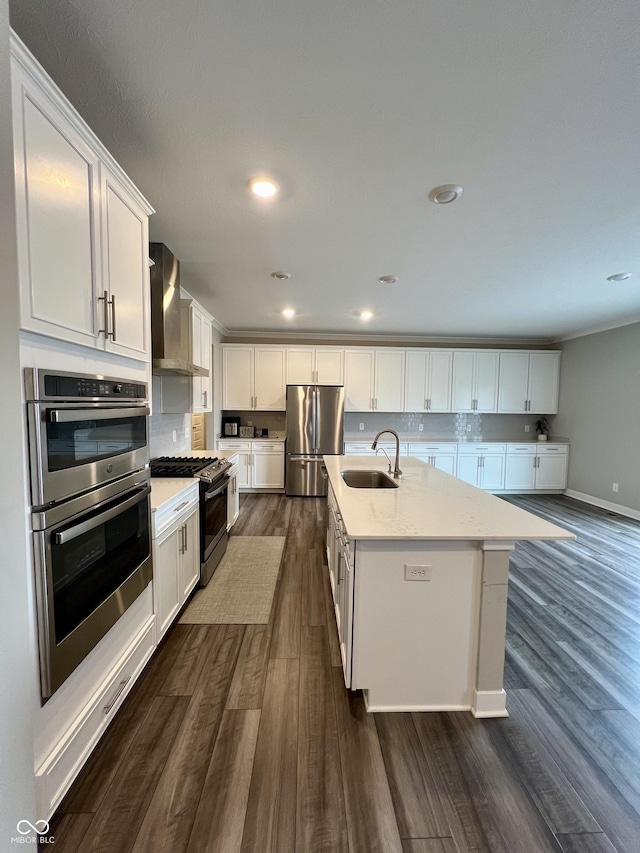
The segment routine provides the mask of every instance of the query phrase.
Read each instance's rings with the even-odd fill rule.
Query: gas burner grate
[[[219,460],[217,457],[196,458],[190,457],[160,457],[150,461],[150,469],[152,477],[194,477],[201,471],[212,465]]]

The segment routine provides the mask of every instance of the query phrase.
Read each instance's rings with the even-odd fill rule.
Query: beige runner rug
[[[285,543],[285,536],[230,536],[227,550],[209,583],[205,588],[198,590],[179,621],[186,624],[268,624],[274,592]]]

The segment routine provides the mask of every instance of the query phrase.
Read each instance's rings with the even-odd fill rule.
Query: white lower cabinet
[[[239,466],[236,462],[228,472],[229,479],[228,490],[227,513],[227,531],[235,524],[239,514],[239,486],[238,482]]]
[[[154,609],[156,616],[156,642],[160,641],[172,623],[183,604],[197,583],[200,575],[199,508],[198,482],[188,488],[188,494],[181,493],[170,506],[164,507],[162,517],[154,520],[153,558],[154,566]]]
[[[477,487],[489,490],[501,490],[505,488],[505,460],[506,446],[502,444],[488,444],[486,445],[466,445],[458,447],[457,477]]]
[[[217,449],[222,452],[233,452],[238,454],[238,462],[237,485],[239,489],[273,489],[280,490],[284,488],[284,442],[265,442],[264,440],[244,441],[217,440]]]
[[[568,445],[550,444],[545,446],[527,445],[508,445],[507,449],[505,483],[503,487],[507,490],[525,491],[534,490],[553,490],[566,489],[568,460]]]
[[[453,476],[456,474],[457,462],[457,445],[449,443],[440,444],[410,443],[408,446],[408,455],[418,458],[439,469]]]
[[[327,543],[330,585],[332,591],[341,658],[345,683],[348,688],[351,684],[352,646],[352,630],[354,585],[353,581],[355,560],[353,544],[348,538],[332,492],[328,495],[329,515],[327,534]]]

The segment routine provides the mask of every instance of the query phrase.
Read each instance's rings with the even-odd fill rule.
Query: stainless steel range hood
[[[209,370],[193,364],[191,354],[181,337],[180,269],[178,260],[163,243],[149,243],[149,257],[154,263],[150,270],[151,290],[152,365],[153,374],[168,375],[209,376]]]

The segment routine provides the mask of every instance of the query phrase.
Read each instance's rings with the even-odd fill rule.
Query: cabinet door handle
[[[429,397],[427,400],[427,409],[430,409],[431,407],[431,401]]]
[[[424,406],[425,410],[428,409],[428,400],[426,397],[424,400]]]
[[[121,695],[132,676],[128,676],[127,678],[121,681],[115,694],[111,701],[103,708],[105,715],[108,715]]]
[[[207,406],[207,390],[203,391],[203,408],[206,408]]]
[[[108,334],[111,338],[114,343],[116,340],[116,309],[115,296],[114,294],[108,304],[111,306],[111,330]]]
[[[108,293],[105,289],[103,292],[103,296],[99,297],[97,301],[101,301],[104,303],[103,308],[103,328],[98,330],[98,334],[104,334],[107,338],[109,335],[108,327],[109,323],[108,307],[109,303],[108,297]]]
[[[179,512],[183,507],[187,506],[189,502],[188,501],[184,501],[178,506],[174,509],[174,512]]]
[[[184,552],[186,553],[188,550],[189,545],[188,544],[188,527],[186,522],[184,525]]]

